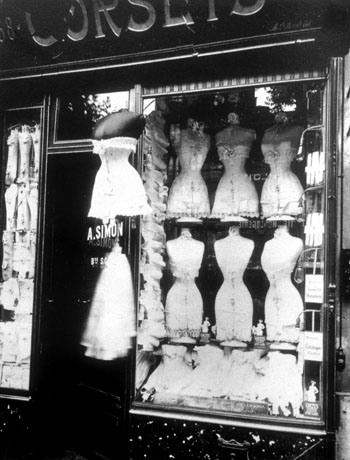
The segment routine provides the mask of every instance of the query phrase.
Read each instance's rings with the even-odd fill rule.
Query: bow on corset
[[[274,150],[269,150],[266,156],[268,158],[274,159],[272,160],[276,161],[278,159],[280,155],[278,151]]]

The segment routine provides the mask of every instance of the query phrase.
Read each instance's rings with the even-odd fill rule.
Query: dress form
[[[189,229],[187,228],[182,228],[180,236],[167,242],[166,247],[172,272],[175,279],[174,283],[167,295],[165,307],[166,321],[166,327],[170,338],[179,342],[194,342],[200,335],[203,316],[203,302],[202,297],[195,283],[202,262],[204,251],[204,243],[193,239]]]
[[[290,165],[296,155],[303,128],[299,126],[290,125],[287,115],[281,112],[275,116],[276,123],[273,127],[266,130],[263,137],[261,146],[265,161],[270,167],[271,171],[264,184],[261,197],[261,202],[263,217],[267,218],[282,215],[294,216],[298,215],[299,201],[303,192],[303,188],[298,178],[291,170]]]
[[[152,211],[148,204],[142,181],[138,173],[128,160],[130,154],[136,151],[137,139],[126,137],[116,137],[111,139],[94,140],[94,152],[100,156],[101,161],[101,165],[96,175],[95,180],[90,209],[88,216],[102,219],[103,221],[107,222],[119,215],[128,216],[147,214]]]
[[[265,320],[267,336],[267,341],[286,342],[298,342],[298,328],[296,328],[296,322],[298,317],[303,310],[303,302],[299,292],[293,284],[291,280],[291,274],[303,249],[303,243],[301,239],[290,235],[287,225],[283,224],[278,226],[272,239],[266,242],[262,255],[261,260],[262,267],[266,274],[270,283],[270,286],[265,299]]]
[[[188,119],[186,129],[182,130],[180,135],[174,144],[174,148],[176,152],[181,168],[180,174],[176,177],[170,189],[167,205],[167,217],[172,218],[190,217],[197,218],[209,216],[210,211],[209,198],[207,187],[201,173],[201,169],[204,163],[208,153],[210,145],[210,136],[204,133],[203,128],[198,122],[192,119]]]
[[[245,171],[245,164],[253,143],[256,138],[256,134],[253,130],[243,128],[239,126],[239,116],[232,112],[228,117],[229,127],[217,133],[215,138],[220,160],[223,164],[225,169],[224,173],[219,182],[216,192],[211,217],[218,218],[223,218],[231,216],[238,216],[257,217],[259,213],[259,205],[258,196],[254,185]]]
[[[224,277],[224,281],[217,294],[215,302],[216,327],[217,331],[217,339],[221,341],[234,341],[238,346],[240,342],[247,342],[251,340],[251,336],[253,313],[253,304],[251,296],[246,286],[243,281],[243,275],[253,251],[254,247],[253,241],[241,236],[238,227],[230,227],[228,236],[220,240],[216,241],[214,246],[217,261]]]

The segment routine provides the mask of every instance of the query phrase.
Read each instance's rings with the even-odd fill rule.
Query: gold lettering
[[[41,37],[37,35],[34,27],[32,21],[31,14],[27,12],[26,13],[26,20],[28,28],[34,42],[41,46],[46,47],[47,47],[51,46],[57,42],[57,39],[51,35],[47,37]]]
[[[104,4],[105,0],[93,0],[94,11],[97,33],[94,38],[102,38],[106,36],[103,32],[102,29],[100,14],[103,13],[105,17],[107,22],[115,36],[119,37],[121,32],[121,27],[118,27],[113,21],[109,13],[111,11],[115,9],[119,5],[119,0],[113,0],[111,4],[107,6]]]
[[[131,16],[126,30],[130,30],[134,32],[141,32],[149,30],[155,23],[156,19],[156,13],[154,7],[148,1],[142,0],[129,0],[130,5],[138,6],[147,10],[148,16],[147,20],[143,23],[137,23],[134,19],[132,15]]]
[[[265,0],[256,0],[253,5],[247,5],[245,6],[241,4],[241,0],[236,0],[233,8],[230,14],[230,15],[235,14],[243,16],[250,15],[257,13],[258,11],[262,9],[265,3]]]
[[[171,0],[164,0],[165,23],[162,27],[170,27],[182,25],[193,25],[194,23],[192,17],[188,11],[180,16],[175,17],[171,17],[170,6]],[[188,0],[184,0],[187,2],[188,4]]]
[[[215,21],[218,20],[217,15],[216,17],[215,6],[215,0],[208,0],[209,3],[208,4],[209,12],[207,22]]]
[[[88,16],[86,7],[84,3],[84,0],[75,0],[78,5],[79,5],[83,19],[83,24],[81,30],[77,31],[78,32],[73,31],[70,27],[68,28],[67,37],[73,41],[77,42],[82,40],[87,36],[88,30]],[[69,11],[70,15],[74,18],[75,11],[75,7],[76,6],[72,5]]]

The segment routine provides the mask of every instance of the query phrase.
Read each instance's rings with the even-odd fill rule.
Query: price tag
[[[319,418],[321,414],[321,410],[320,405],[319,403],[304,401],[303,403],[304,415],[307,417],[312,417]]]
[[[323,275],[319,274],[307,274],[305,277],[305,302],[316,303],[323,303],[324,293],[324,279]]]
[[[314,361],[321,362],[323,361],[323,333],[320,332],[304,331],[304,360]]]

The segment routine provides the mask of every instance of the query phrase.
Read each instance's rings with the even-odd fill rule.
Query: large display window
[[[5,116],[5,133],[2,168],[2,216],[1,223],[2,243],[1,247],[2,267],[0,285],[0,390],[29,390],[32,352],[32,337],[36,268],[39,198],[41,151],[41,106],[7,110]]]
[[[207,89],[178,93],[174,90],[143,98],[143,109],[147,121],[142,143],[144,185],[153,213],[141,219],[140,281],[135,390],[135,401],[143,407],[196,412],[213,412],[227,416],[253,416],[278,420],[322,421],[324,388],[323,365],[325,354],[324,318],[325,190],[324,94],[322,81],[303,81],[264,86],[253,86],[221,90]]]

